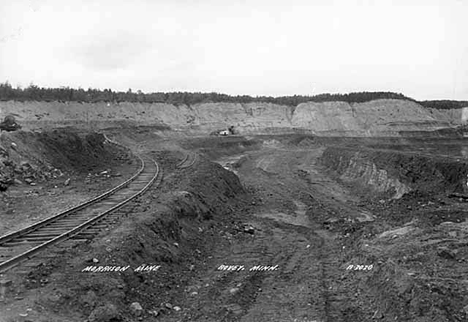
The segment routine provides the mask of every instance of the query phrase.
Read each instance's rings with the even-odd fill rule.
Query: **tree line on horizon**
[[[106,102],[128,102],[151,103],[163,103],[188,106],[200,103],[217,103],[221,102],[236,103],[250,103],[255,102],[272,103],[280,105],[295,106],[301,103],[310,102],[318,102],[341,101],[352,103],[361,103],[379,99],[398,99],[414,101],[426,107],[441,109],[468,107],[468,102],[464,101],[436,100],[438,101],[417,101],[400,93],[388,92],[356,92],[344,94],[331,94],[327,93],[311,96],[298,95],[290,96],[273,97],[269,96],[258,96],[254,97],[246,95],[239,95],[235,96],[213,92],[209,93],[193,92],[162,92],[144,93],[139,90],[135,92],[130,89],[126,92],[109,89],[97,89],[89,88],[85,90],[81,88],[76,89],[68,87],[50,88],[42,87],[32,84],[25,88],[11,86],[8,82],[0,83],[0,100],[3,101],[13,100],[18,101],[70,101],[87,103]]]

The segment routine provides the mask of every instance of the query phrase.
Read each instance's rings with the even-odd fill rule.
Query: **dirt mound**
[[[179,183],[178,188],[183,192],[176,193],[176,197],[170,205],[180,217],[190,217],[207,219],[212,217],[217,214],[226,212],[225,203],[235,201],[237,198],[246,196],[246,192],[240,182],[238,177],[218,164],[209,162],[204,157],[200,156],[200,163],[195,167],[191,167],[183,174],[178,174],[173,178]],[[197,205],[197,211],[190,211],[190,205]]]

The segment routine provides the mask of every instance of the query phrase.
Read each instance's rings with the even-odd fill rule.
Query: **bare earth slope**
[[[161,125],[182,130],[189,130],[202,134],[234,125],[240,133],[259,133],[274,129],[285,131],[296,129],[303,129],[319,135],[372,136],[399,136],[401,132],[433,131],[462,124],[466,122],[468,108],[453,110],[433,110],[425,108],[414,102],[402,100],[385,99],[362,103],[349,104],[345,102],[303,103],[295,107],[264,103],[206,103],[189,106],[185,105],[178,106],[162,103],[110,103],[102,102],[94,104],[74,102],[18,102],[14,101],[0,102],[0,119],[10,114],[15,115],[24,129],[42,129],[55,127],[72,126],[84,128],[99,129],[127,125]]]

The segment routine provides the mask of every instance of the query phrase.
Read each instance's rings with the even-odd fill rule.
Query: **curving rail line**
[[[141,163],[141,167],[131,178],[114,188],[84,203],[10,234],[0,237],[0,273],[2,273],[49,247],[62,241],[81,235],[88,236],[85,230],[99,230],[99,222],[104,220],[105,217],[119,209],[143,193],[156,181],[160,182],[162,178],[162,172],[156,162],[148,156],[138,157]]]
[[[197,154],[192,152],[185,155],[184,159],[176,165],[176,168],[181,169],[183,169],[191,167],[196,163],[198,158]]]

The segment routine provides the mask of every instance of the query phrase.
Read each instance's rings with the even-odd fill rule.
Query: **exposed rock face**
[[[316,132],[325,131],[355,131],[361,128],[359,120],[355,117],[356,115],[355,109],[349,104],[345,102],[326,102],[324,103],[303,103],[298,105],[292,118],[292,122],[295,126],[310,129]]]
[[[322,162],[338,173],[341,180],[349,182],[356,182],[369,187],[377,193],[393,192],[393,198],[398,199],[411,190],[409,186],[403,183],[397,178],[389,174],[387,170],[377,167],[377,165],[370,160],[361,156],[358,152],[346,154],[338,157],[333,149],[329,149],[323,154]]]
[[[460,125],[467,124],[468,120],[468,107],[463,107],[465,108],[457,109],[447,109],[441,110],[433,109],[429,109],[429,112],[432,116],[441,121],[445,121],[453,125]]]
[[[0,102],[0,118],[12,113],[18,116],[25,129],[35,129],[68,126],[75,126],[96,129],[128,125],[158,125],[186,131],[193,131],[206,134],[218,129],[234,126],[240,134],[279,131],[285,132],[300,129],[321,135],[372,136],[399,136],[401,132],[433,131],[443,128],[464,124],[468,119],[468,108],[453,110],[436,110],[425,108],[415,102],[403,100],[384,99],[363,103],[330,102],[318,103],[302,103],[295,107],[264,103],[204,103],[191,106],[183,105],[178,106],[162,103],[111,103],[47,102]]]
[[[393,151],[367,151],[351,149],[347,149],[340,147],[328,147],[323,153],[321,160],[322,164],[339,175],[340,180],[357,184],[363,187],[367,187],[377,193],[390,193],[393,198],[398,199],[410,191],[415,190],[431,194],[435,192],[460,193],[464,194],[468,192],[467,180],[468,176],[468,163],[445,159],[437,160],[429,156],[417,155],[410,155]]]

